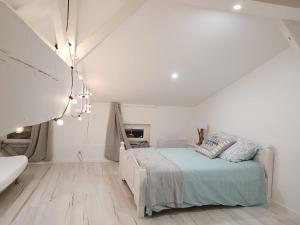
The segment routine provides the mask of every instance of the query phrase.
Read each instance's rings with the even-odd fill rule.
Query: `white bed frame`
[[[126,182],[132,192],[137,209],[137,216],[141,218],[145,216],[145,201],[146,181],[147,177],[146,168],[140,166],[131,152],[125,150],[124,142],[121,142],[120,153],[119,171],[121,179]],[[267,186],[268,196],[268,200],[271,200],[272,191],[273,165],[274,167],[274,154],[271,149],[267,148],[260,151],[256,154],[255,160],[264,166],[266,175]]]

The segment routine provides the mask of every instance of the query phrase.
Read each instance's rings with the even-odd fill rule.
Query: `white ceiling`
[[[103,101],[118,101],[126,103],[161,105],[171,105],[194,106],[209,96],[240,78],[289,46],[280,31],[278,24],[277,13],[263,17],[229,11],[225,11],[226,7],[230,10],[233,1],[224,1],[216,7],[221,10],[206,9],[210,5],[216,4],[216,0],[148,0],[141,8],[127,19],[85,58],[80,62],[79,67],[84,74],[87,83],[94,93],[94,100]],[[87,38],[123,6],[129,0],[81,0],[79,5],[77,38],[79,43]],[[52,20],[52,10],[53,0],[9,0],[8,3],[12,5],[17,11],[34,29],[45,37],[51,44],[55,44],[55,35]],[[170,76],[173,72],[177,72],[179,76],[178,80],[172,80]],[[285,15],[288,11],[281,7],[277,9]],[[254,5],[249,5],[249,11],[253,10]],[[262,13],[259,9],[254,12]]]
[[[90,36],[93,32],[105,22],[106,22],[107,18],[109,18],[113,16],[122,6],[126,4],[126,0],[82,0],[79,7],[80,9],[78,13],[78,18],[80,18],[78,21],[78,42],[80,43]]]
[[[149,1],[134,15],[126,21],[104,42],[93,51],[82,63],[89,87],[95,92],[97,100],[104,101],[119,101],[129,103],[134,103],[168,105],[196,105],[204,99],[233,82],[260,65],[287,47],[287,44],[278,27],[277,21],[221,11],[204,10],[200,8],[179,3],[174,3],[158,1]],[[173,81],[170,77],[173,72],[179,73],[179,80]]]

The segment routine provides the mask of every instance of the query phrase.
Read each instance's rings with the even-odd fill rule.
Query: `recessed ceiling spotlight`
[[[234,10],[239,11],[242,9],[242,5],[238,4],[235,4],[233,7]]]
[[[171,79],[178,79],[178,74],[177,73],[173,73],[171,77],[173,78]]]

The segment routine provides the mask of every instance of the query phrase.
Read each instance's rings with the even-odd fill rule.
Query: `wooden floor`
[[[221,207],[203,207],[188,209],[167,211],[142,219],[136,218],[135,213],[136,209],[130,192],[125,183],[119,180],[118,175],[118,166],[114,163],[67,163],[69,164],[35,165],[31,165],[22,176],[18,185],[11,185],[5,192],[0,195],[0,218],[1,225],[122,225],[196,225],[281,225],[293,225],[300,224],[300,219],[273,205],[267,209],[263,208]]]

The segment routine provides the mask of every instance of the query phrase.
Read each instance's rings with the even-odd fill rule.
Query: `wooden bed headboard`
[[[264,148],[266,149],[259,150],[257,154],[254,159],[256,161],[262,165],[265,169],[266,178],[267,182],[267,187],[268,201],[270,201],[272,194],[273,175],[274,163],[274,152],[270,149],[268,148]]]

